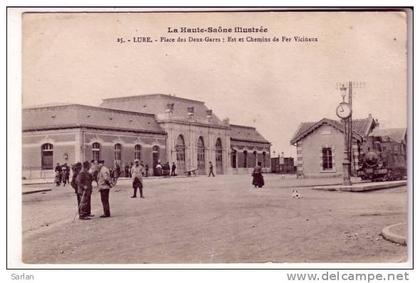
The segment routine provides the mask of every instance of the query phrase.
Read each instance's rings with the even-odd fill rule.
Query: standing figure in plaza
[[[170,175],[171,168],[169,162],[167,162],[163,164],[162,169],[162,175],[165,176],[170,176]]]
[[[56,186],[59,186],[61,183],[61,174],[62,168],[60,164],[58,162],[55,168],[55,180]]]
[[[139,190],[140,198],[144,198],[143,193],[143,182],[142,178],[143,174],[143,166],[139,164],[139,160],[135,160],[135,164],[134,165],[131,169],[133,191],[133,196],[130,198],[136,198],[137,196],[137,187]]]
[[[69,173],[68,170],[69,169],[66,163],[64,163],[61,168],[61,181],[63,184],[63,186],[65,186],[68,180]]]
[[[82,164],[79,162],[78,162],[72,166],[72,171],[73,171],[71,183],[70,183],[75,192],[77,199],[77,203],[79,209],[80,207],[81,200],[81,196],[78,192],[78,188],[77,177],[80,172],[82,169]],[[80,216],[80,213],[79,214]]]
[[[126,164],[124,168],[124,177],[129,177],[129,174],[130,168],[128,164]]]
[[[87,160],[83,164],[83,168],[76,178],[76,182],[78,186],[78,194],[80,195],[79,216],[79,220],[89,220],[91,215],[90,210],[90,205],[92,189],[92,183],[93,179],[91,174],[89,172],[90,164]]]
[[[145,171],[144,173],[145,169],[144,171],[145,167],[143,161],[140,161],[140,165],[142,168],[142,176],[145,176]]]
[[[214,178],[215,176],[215,175],[213,171],[213,165],[211,161],[209,163],[209,171],[210,169],[208,177],[210,177],[212,175]]]
[[[110,173],[112,181],[113,186],[117,183],[119,175],[117,166],[114,167],[110,169]]]
[[[65,184],[70,183],[70,168],[67,164],[66,162],[64,165],[66,169],[65,172],[65,177],[64,175],[65,179]]]
[[[129,171],[128,170],[129,176],[127,176],[131,178],[132,177],[131,174],[131,169],[133,166],[134,165],[132,161],[130,164]]]
[[[121,173],[121,166],[117,163],[115,167],[115,176],[116,180],[120,177]]]
[[[104,161],[102,159],[99,163],[98,182],[98,186],[101,198],[101,200],[103,207],[104,214],[100,216],[102,218],[111,216],[110,212],[109,197],[109,193],[112,186],[112,182],[109,169],[104,165]]]
[[[158,165],[157,163],[155,170],[156,168],[156,174],[157,176],[161,176],[162,174],[162,166],[160,161],[158,161]]]
[[[147,163],[145,166],[145,177],[148,177],[149,175],[149,166]]]
[[[253,171],[252,176],[253,177],[252,184],[256,188],[262,188],[264,185],[264,179],[262,173],[262,171],[261,162],[258,162]]]
[[[92,176],[93,180],[97,183],[98,186],[98,177],[99,167],[98,162],[97,160],[93,160],[91,161],[91,165],[89,171],[89,172]]]
[[[176,166],[174,161],[171,168],[171,176],[176,176]]]

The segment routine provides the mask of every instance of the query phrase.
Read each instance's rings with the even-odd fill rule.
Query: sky
[[[295,147],[289,144],[301,122],[317,121],[325,117],[336,119],[335,110],[342,99],[337,83],[350,81],[361,82],[363,87],[353,89],[353,118],[364,118],[371,114],[378,119],[381,127],[407,127],[407,39],[406,14],[398,12],[272,12],[241,13],[28,13],[23,15],[22,38],[22,107],[44,104],[57,103],[77,103],[98,106],[103,98],[107,98],[155,93],[163,93],[203,101],[221,119],[229,117],[231,123],[255,126],[262,135],[272,143],[272,152],[295,156]],[[206,28],[263,27],[268,32],[248,33],[168,33],[168,28]],[[271,42],[246,42],[246,36],[270,38]],[[132,38],[139,36],[151,37],[151,43],[134,43]],[[295,42],[294,36],[316,38],[316,42]],[[175,38],[185,38],[187,42],[163,42],[160,37]],[[205,42],[189,42],[189,37],[202,38]],[[206,42],[204,37],[216,38],[223,42]],[[228,36],[236,38],[237,42],[228,42]],[[119,43],[117,38],[123,38],[126,43]],[[283,37],[292,39],[287,42],[281,41]],[[239,38],[245,38],[245,42],[238,42]],[[275,36],[280,42],[272,42]]]

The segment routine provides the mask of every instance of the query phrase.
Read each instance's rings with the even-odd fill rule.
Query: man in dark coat
[[[171,176],[176,176],[176,166],[174,161],[171,168]]]
[[[79,208],[79,219],[84,220],[89,220],[90,212],[90,202],[92,190],[92,183],[93,179],[91,174],[89,172],[90,167],[90,163],[86,160],[83,164],[83,170],[78,174],[77,179],[78,188],[78,192],[81,196],[81,202]]]
[[[149,175],[149,166],[147,163],[145,166],[145,177],[148,177]]]
[[[73,171],[71,183],[70,183],[74,190],[77,198],[77,203],[79,208],[80,206],[81,200],[81,196],[82,195],[78,194],[78,190],[77,177],[80,172],[82,169],[82,164],[79,162],[78,162],[72,166],[72,171]]]
[[[125,172],[124,177],[129,177],[129,174],[130,168],[128,164],[126,164],[124,170],[124,174]]]
[[[70,180],[70,168],[67,164],[66,162],[64,165],[65,169],[64,180],[65,178],[64,183],[65,184],[70,183],[69,180],[70,182],[69,178]]]
[[[208,176],[209,178],[212,174],[213,177],[215,177],[215,175],[213,171],[213,165],[211,161],[209,163],[209,169],[210,171]]]
[[[55,180],[56,186],[59,186],[61,183],[61,174],[62,168],[60,164],[58,162],[55,168]]]

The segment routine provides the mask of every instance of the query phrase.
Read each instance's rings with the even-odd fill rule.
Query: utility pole
[[[351,113],[348,119],[348,150],[349,148],[348,157],[350,166],[349,167],[349,175],[351,176],[353,153],[352,155],[353,150],[352,149],[353,139],[352,120],[353,109],[352,104],[352,96],[353,82],[350,81],[348,87],[349,91],[348,96],[348,101],[350,105]]]
[[[337,116],[341,118],[343,122],[344,130],[344,147],[343,170],[343,185],[351,185],[351,175],[353,160],[352,156],[353,134],[352,120],[353,108],[352,103],[353,87],[360,88],[365,86],[365,83],[356,82],[349,81],[347,87],[345,84],[341,84],[340,89],[343,93],[342,95],[343,101],[339,105],[336,112]],[[348,102],[345,102],[345,96],[348,95]]]

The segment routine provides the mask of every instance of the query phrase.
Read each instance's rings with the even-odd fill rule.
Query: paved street
[[[98,192],[93,192],[92,206],[95,217],[89,221],[73,220],[76,213],[76,199],[71,187],[56,187],[50,184],[25,186],[24,191],[30,187],[51,188],[52,191],[23,195],[23,261],[27,263],[200,263],[295,262],[403,262],[407,260],[407,248],[384,240],[379,234],[385,226],[406,221],[407,196],[406,187],[362,193],[316,191],[304,185],[334,183],[340,179],[299,180],[266,174],[266,187],[261,190],[255,190],[250,185],[251,177],[246,175],[207,177],[145,179],[145,199],[131,199],[132,190],[129,181],[123,181],[113,188],[110,197],[112,218],[101,219],[102,209]],[[292,187],[298,187],[303,199],[292,198]]]

